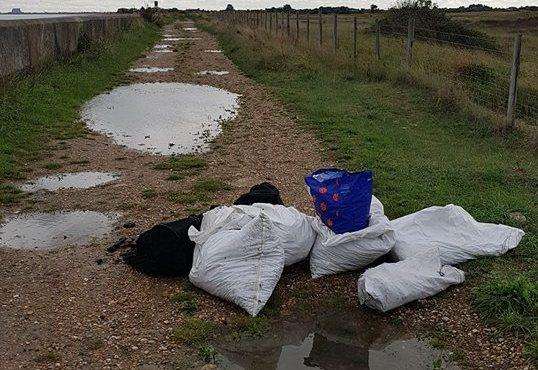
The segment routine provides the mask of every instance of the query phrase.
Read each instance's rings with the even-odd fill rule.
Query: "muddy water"
[[[168,67],[163,68],[155,67],[142,67],[138,68],[133,68],[129,70],[130,72],[139,73],[158,73],[169,72],[174,70],[174,68]]]
[[[170,45],[168,44],[158,44],[154,46],[154,49],[166,49],[170,47]]]
[[[169,42],[179,41],[181,39],[177,37],[168,37],[170,38],[166,38],[162,41]]]
[[[67,246],[80,246],[87,245],[105,236],[111,232],[118,217],[116,214],[106,214],[90,211],[61,211],[52,213],[34,213],[18,215],[8,219],[0,226],[0,248],[5,248],[31,250],[47,250]]]
[[[205,70],[198,72],[197,75],[219,75],[217,76],[225,75],[229,74],[229,71],[224,71],[208,70]]]
[[[171,53],[174,51],[167,49],[162,49],[158,50],[155,50],[156,53]]]
[[[112,137],[116,143],[130,148],[155,154],[171,155],[205,151],[209,149],[209,142],[221,133],[221,122],[235,118],[238,105],[238,95],[210,86],[179,83],[149,83],[122,86],[113,90],[109,93],[97,96],[85,105],[82,111],[82,117],[89,128]]]
[[[208,50],[204,50],[204,52],[209,53],[222,53],[222,50],[210,49]]]
[[[389,369],[431,369],[439,365],[444,369],[460,369],[450,361],[448,353],[430,347],[426,341],[418,340],[395,327],[375,323],[375,321],[364,322],[349,316],[321,317],[314,321],[304,322],[284,323],[277,328],[272,328],[266,337],[257,339],[248,338],[235,342],[217,344],[220,353],[216,360],[219,366],[226,369],[364,369],[384,370]]]
[[[115,173],[97,172],[78,172],[76,173],[63,173],[39,178],[35,180],[27,182],[21,186],[21,190],[28,192],[34,192],[40,190],[45,190],[54,191],[60,189],[70,188],[83,189],[89,188],[108,183],[119,178],[119,174]]]

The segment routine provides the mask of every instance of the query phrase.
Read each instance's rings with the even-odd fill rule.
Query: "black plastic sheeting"
[[[203,214],[199,214],[175,221],[158,224],[149,230],[142,233],[131,250],[122,255],[124,262],[141,272],[148,275],[166,277],[182,277],[188,275],[192,266],[194,248],[195,244],[188,238],[188,229],[192,226],[200,230]],[[279,190],[272,184],[265,182],[251,188],[249,192],[240,196],[233,204],[237,205],[250,205],[257,203],[283,204]]]

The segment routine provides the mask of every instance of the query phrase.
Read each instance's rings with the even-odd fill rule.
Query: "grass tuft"
[[[216,326],[211,322],[192,317],[189,317],[181,326],[175,329],[172,335],[172,339],[178,342],[183,344],[194,345],[201,345],[206,343],[212,336],[216,330]]]

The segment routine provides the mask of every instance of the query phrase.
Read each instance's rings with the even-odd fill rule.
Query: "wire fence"
[[[333,53],[336,57],[349,58],[358,62],[368,60],[390,70],[406,73],[416,81],[436,86],[440,90],[449,90],[463,100],[469,100],[499,117],[506,129],[514,129],[516,122],[536,127],[538,119],[538,81],[536,61],[537,47],[531,44],[527,50],[522,48],[522,35],[503,36],[496,39],[496,48],[484,46],[479,37],[417,27],[411,18],[408,25],[384,25],[370,18],[353,15],[266,11],[225,11],[215,13],[216,20],[228,26],[245,26],[255,31],[255,35],[262,33],[267,37],[276,38],[292,46]]]

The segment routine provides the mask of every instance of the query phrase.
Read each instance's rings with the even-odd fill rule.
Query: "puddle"
[[[174,68],[170,68],[168,67],[164,68],[154,67],[141,67],[139,68],[133,68],[129,70],[130,72],[141,73],[154,73],[169,72],[174,70]]]
[[[188,31],[197,31],[197,28],[191,27],[186,27],[184,28],[183,29],[183,30]]]
[[[91,211],[72,211],[68,212],[61,211],[50,213],[39,213],[21,214],[7,220],[4,224],[0,225],[0,248],[6,248],[26,250],[47,250],[67,246],[80,246],[87,245],[110,233],[113,229],[114,224],[118,218],[118,214],[107,214]]]
[[[163,37],[167,38],[171,37],[175,37],[177,35],[169,34],[164,34]]]
[[[238,106],[238,95],[210,86],[181,83],[140,83],[127,86],[121,86],[108,93],[97,96],[83,107],[81,116],[90,129],[97,131],[113,138],[116,143],[134,149],[157,154],[171,155],[205,151],[209,149],[209,142],[221,133],[221,122],[235,117]]]
[[[107,183],[115,180],[119,178],[119,174],[115,173],[99,172],[79,172],[75,173],[63,173],[39,178],[36,180],[27,182],[20,187],[22,191],[33,192],[40,190],[47,190],[52,191],[69,188],[86,189]]]
[[[353,319],[350,315],[338,318],[324,316],[316,322],[289,322],[276,329],[270,329],[270,335],[266,338],[254,339],[250,338],[224,344],[217,344],[220,353],[217,357],[217,364],[224,369],[370,369],[376,370],[395,369],[430,369],[438,367],[444,369],[460,369],[457,365],[449,361],[449,353],[431,347],[426,343],[404,333],[396,328],[381,324],[377,326],[371,320],[361,323]]]
[[[167,49],[158,49],[160,50],[155,50],[156,53],[171,53],[174,51]]]
[[[185,41],[190,41],[201,40],[201,38],[199,37],[179,37],[178,40]]]
[[[204,52],[209,53],[222,53],[222,50],[204,50]]]
[[[166,49],[170,47],[170,45],[168,44],[158,44],[154,46],[154,49]]]
[[[162,41],[177,41],[181,40],[180,38],[176,37],[169,37],[171,38],[166,38]]]
[[[197,73],[197,75],[225,75],[229,74],[229,71],[223,71],[209,70],[205,70]]]

